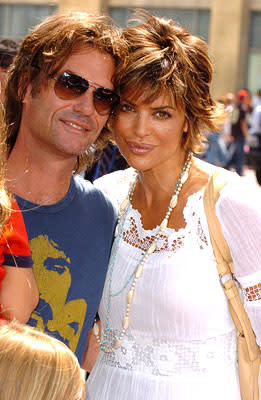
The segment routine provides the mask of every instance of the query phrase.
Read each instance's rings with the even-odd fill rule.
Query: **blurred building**
[[[216,98],[227,92],[235,92],[242,88],[248,88],[252,94],[256,93],[257,89],[261,87],[261,0],[50,0],[0,0],[0,37],[21,38],[27,33],[30,28],[46,16],[60,10],[71,9],[86,10],[92,12],[99,12],[108,13],[123,27],[129,14],[129,8],[145,8],[159,15],[173,18],[193,32],[206,40],[210,47],[210,51],[215,67],[215,74],[213,86],[213,93]]]

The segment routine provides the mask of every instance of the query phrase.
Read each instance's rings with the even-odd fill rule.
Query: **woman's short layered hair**
[[[210,130],[218,130],[220,125],[224,122],[225,115],[223,106],[213,100],[210,91],[210,85],[212,80],[213,68],[208,53],[208,45],[201,39],[191,34],[172,20],[154,16],[144,10],[137,10],[135,16],[137,21],[132,20],[129,25],[123,32],[123,36],[127,43],[128,55],[120,65],[115,78],[115,84],[120,95],[127,94],[134,99],[139,98],[146,102],[150,102],[163,94],[169,96],[174,105],[178,108],[185,110],[185,115],[188,126],[188,132],[184,136],[184,149],[196,152],[200,150],[206,133]]]
[[[9,400],[83,400],[85,389],[85,382],[83,378],[83,374],[76,357],[65,344],[52,337],[29,326],[23,325],[17,322],[11,322],[5,324],[0,327],[0,399]]]
[[[36,95],[40,91],[42,87],[47,85],[51,74],[52,77],[61,69],[70,55],[84,48],[89,47],[111,55],[115,60],[116,66],[122,56],[123,48],[121,38],[121,31],[112,21],[109,17],[93,15],[83,12],[68,12],[63,14],[56,14],[46,18],[43,22],[36,26],[34,30],[28,34],[22,42],[9,76],[6,91],[6,131],[8,149],[10,153],[15,143],[20,124],[22,112],[22,102],[28,85],[32,84],[32,95]],[[92,151],[87,152],[80,156],[76,168],[77,172],[84,165],[88,162],[95,149],[99,150],[103,147],[108,130],[104,129],[93,147]]]

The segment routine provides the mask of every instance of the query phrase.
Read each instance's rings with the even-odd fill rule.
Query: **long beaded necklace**
[[[135,188],[137,182],[138,174],[136,173],[135,179],[131,182],[127,197],[121,204],[118,219],[118,223],[115,232],[115,242],[111,255],[111,261],[108,282],[108,288],[109,290],[105,320],[104,329],[102,333],[102,337],[99,336],[99,328],[96,320],[93,327],[93,332],[102,351],[106,353],[110,353],[121,346],[122,338],[123,338],[130,323],[129,312],[130,314],[130,306],[133,300],[135,291],[136,283],[142,274],[144,265],[148,258],[156,249],[158,240],[167,227],[170,215],[177,204],[179,194],[183,185],[188,178],[189,171],[192,161],[192,154],[190,151],[187,156],[170,201],[166,214],[159,227],[159,229],[152,243],[147,250],[142,256],[139,262],[126,282],[121,289],[114,293],[112,291],[112,278],[120,241],[124,231],[124,224],[132,201]],[[122,321],[122,328],[119,337],[110,345],[108,345],[109,318],[112,298],[123,292],[130,283],[132,279],[131,286],[126,298],[126,307],[125,314]]]

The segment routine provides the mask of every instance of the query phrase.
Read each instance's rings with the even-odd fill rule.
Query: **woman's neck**
[[[179,178],[187,156],[187,154],[182,154],[179,160],[174,160],[168,167],[160,168],[155,168],[151,170],[143,171],[138,171],[138,179],[135,191],[134,201],[141,202],[145,204],[150,208],[151,206],[163,201],[167,200],[168,202],[172,195]]]

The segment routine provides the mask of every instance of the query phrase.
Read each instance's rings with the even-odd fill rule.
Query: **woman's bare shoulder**
[[[103,176],[98,179],[94,181],[94,185],[99,189],[103,191],[113,202],[118,204],[126,197],[129,188],[130,182],[136,171],[132,168],[129,168],[125,170],[119,170]]]

